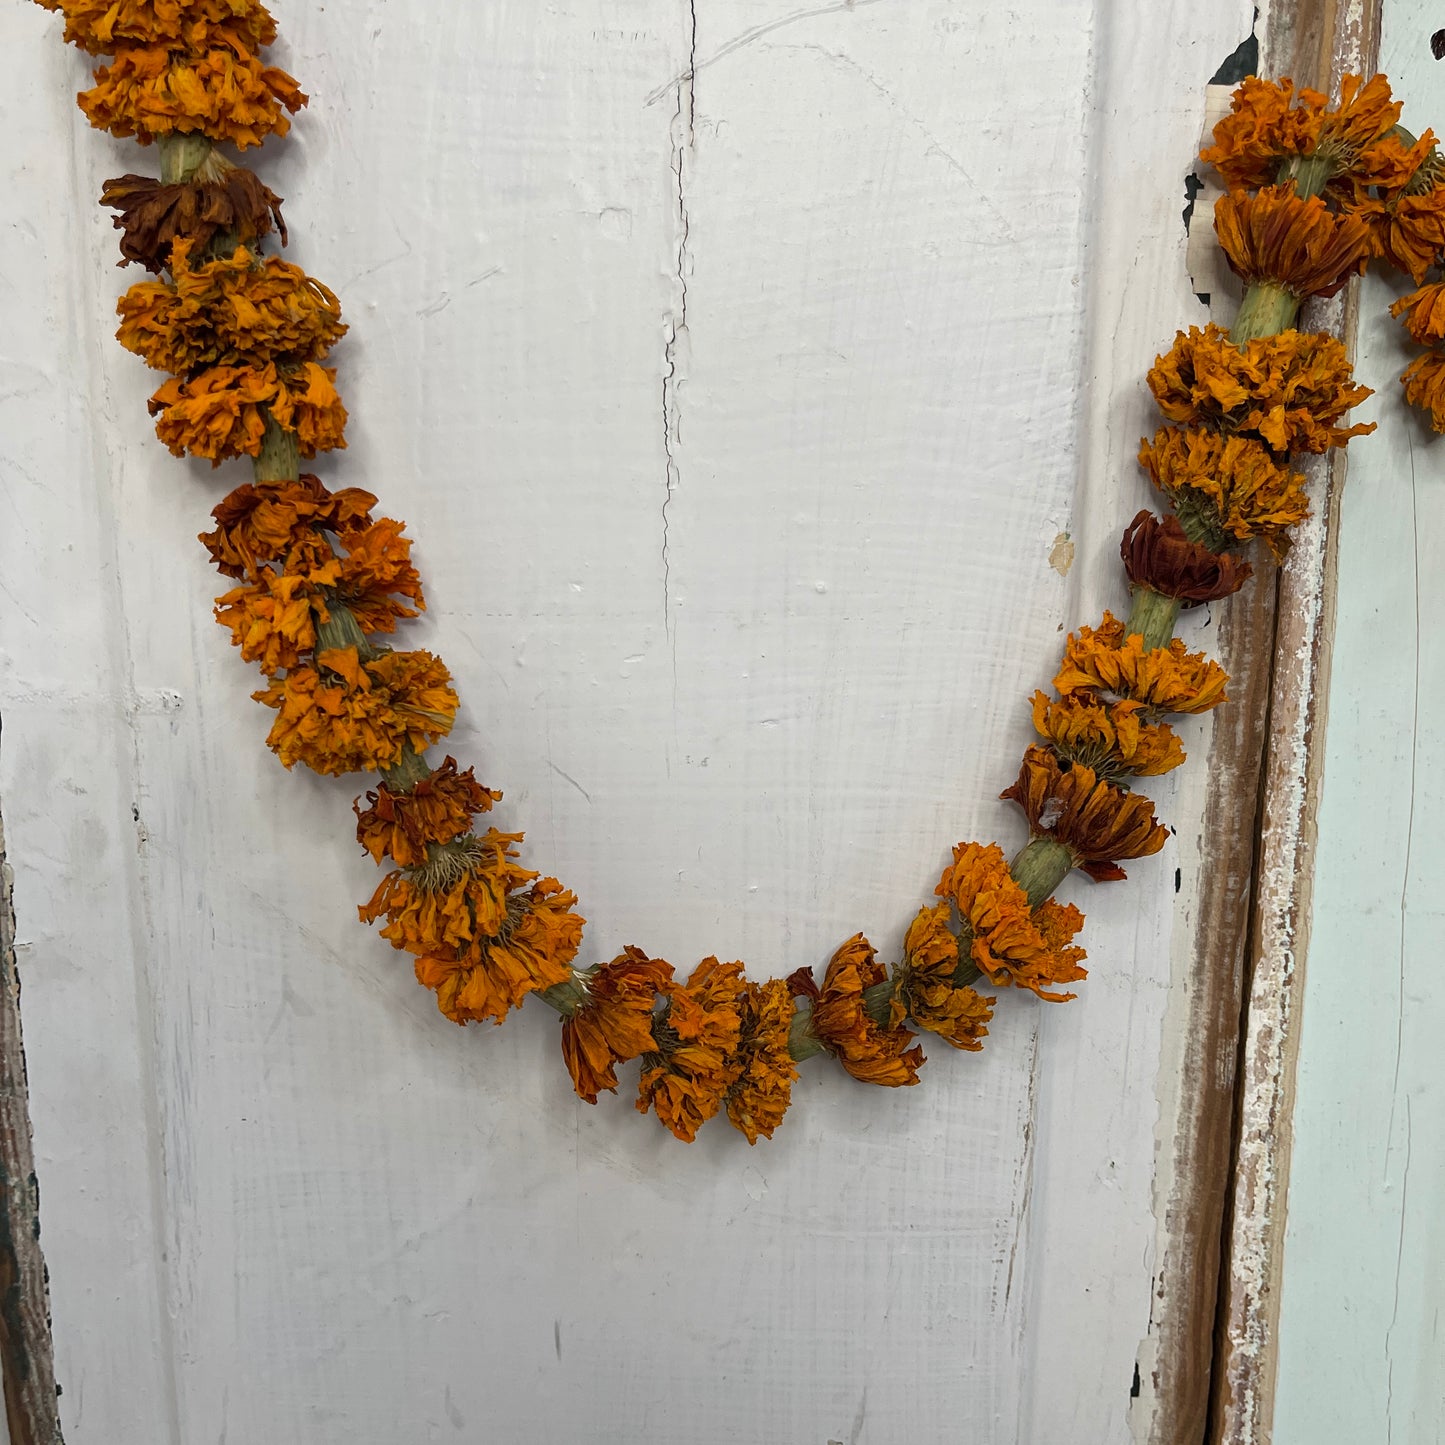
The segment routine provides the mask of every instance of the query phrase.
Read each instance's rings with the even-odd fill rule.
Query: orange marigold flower
[[[216,235],[229,232],[241,244],[249,245],[275,230],[284,246],[288,236],[281,214],[281,200],[251,171],[228,162],[216,151],[211,151],[188,182],[164,183],[152,177],[128,174],[104,182],[100,203],[117,211],[112,224],[122,232],[120,265],[138,263],[157,275],[169,265],[172,245],[179,238],[190,238],[197,251],[204,251]]]
[[[1299,297],[1334,295],[1351,276],[1362,271],[1371,249],[1368,227],[1357,217],[1335,215],[1318,195],[1305,199],[1294,194],[1292,187],[1271,187],[1254,194],[1236,192],[1219,198],[1214,208],[1216,232],[1229,265],[1246,283],[1261,282],[1277,285]]]
[[[169,134],[199,133],[217,142],[231,142],[239,148],[260,145],[269,134],[284,135],[291,127],[286,111],[294,113],[308,101],[292,76],[276,67],[265,66],[247,48],[222,45],[197,53],[176,52],[167,47],[117,46],[113,63],[95,70],[95,87],[80,94],[77,101],[92,126],[121,138],[135,136],[142,145]]]
[[[1382,196],[1362,195],[1347,207],[1348,212],[1369,227],[1372,254],[1410,276],[1417,286],[1422,282],[1431,266],[1438,262],[1445,251],[1445,183],[1441,183],[1442,168],[1437,165],[1424,166],[1403,192]],[[1426,182],[1418,191],[1415,186],[1423,177]]]
[[[896,973],[896,988],[890,1006],[890,1023],[896,1028],[909,1018],[921,1028],[938,1035],[959,1050],[981,1051],[995,1000],[981,996],[968,984],[955,982],[960,965],[959,940],[946,925],[951,907],[946,903],[920,910],[906,934],[904,959]]]
[[[354,801],[358,841],[378,864],[388,857],[401,867],[421,865],[427,860],[429,844],[446,844],[470,832],[473,816],[489,811],[503,794],[478,784],[472,768],[460,773],[455,759],[449,755],[431,774],[406,791],[394,790],[384,782],[366,794],[368,807],[363,811],[359,799]]]
[[[1349,169],[1332,187],[1333,193],[1340,199],[1345,210],[1349,211],[1349,200],[1373,188],[1386,192],[1397,192],[1407,186],[1430,162],[1435,151],[1436,137],[1428,128],[1418,139],[1411,139],[1408,134],[1396,126],[1362,149]]]
[[[1142,509],[1126,530],[1121,541],[1121,556],[1130,582],[1191,606],[1234,594],[1252,574],[1252,565],[1227,552],[1217,552],[1188,538],[1176,515],[1161,519]]]
[[[636,1108],[641,1112],[655,1111],[660,1121],[680,1140],[691,1142],[700,1126],[717,1113],[730,1089],[737,1082],[742,1065],[738,1053],[742,1022],[740,1008],[745,986],[739,962],[724,964],[711,956],[700,963],[683,986],[669,980],[660,987],[666,1002],[651,1026],[657,1051],[644,1054]]]
[[[338,539],[342,550],[333,597],[348,608],[366,634],[394,632],[397,619],[413,618],[419,614],[396,599],[403,596],[414,603],[416,609],[426,609],[421,580],[410,559],[411,539],[401,535],[405,524],[384,516],[363,529],[349,531]]]
[[[257,663],[268,677],[284,669],[294,668],[317,645],[316,622],[328,620],[329,614],[316,581],[321,574],[302,576],[275,573],[263,568],[258,581],[233,589],[216,600],[215,619],[231,629],[233,645],[240,646],[243,660]],[[329,567],[333,576],[340,566],[334,560]]]
[[[456,841],[421,869],[388,873],[359,915],[368,924],[384,914],[388,921],[380,932],[395,947],[414,955],[417,981],[436,992],[440,1011],[459,1024],[491,1018],[499,1022],[530,993],[568,982],[585,921],[573,911],[577,898],[552,878],[542,878],[514,863],[522,834],[503,834],[492,828],[484,837]]]
[[[1211,550],[1223,551],[1230,541],[1260,537],[1278,560],[1289,546],[1288,529],[1309,515],[1304,476],[1281,464],[1264,444],[1249,437],[1228,437],[1212,430],[1162,427],[1151,441],[1141,441],[1139,459],[1157,488],[1169,495],[1180,515],[1196,524],[1202,540]]]
[[[916,1084],[924,1056],[921,1047],[913,1046],[914,1036],[899,1024],[877,1022],[867,1007],[864,992],[887,981],[885,967],[876,961],[875,951],[861,933],[854,935],[837,950],[828,964],[823,984],[812,1011],[810,1030],[855,1078],[863,1082],[892,1087]]]
[[[628,945],[620,955],[577,976],[586,991],[586,1001],[562,1023],[561,1041],[563,1056],[578,1096],[595,1105],[601,1090],[617,1091],[616,1065],[657,1049],[652,1028],[657,997],[673,977],[672,965],[662,960],[650,958],[640,949]]]
[[[1186,758],[1178,737],[1168,725],[1140,719],[1148,704],[1130,699],[1102,703],[1089,691],[1051,700],[1043,691],[1037,691],[1032,699],[1034,727],[1061,758],[1093,768],[1100,777],[1116,782],[1130,776],[1155,776],[1181,765]]]
[[[1095,692],[1122,697],[1164,712],[1191,713],[1206,712],[1224,701],[1228,675],[1219,665],[1200,653],[1189,653],[1180,639],[1174,637],[1165,648],[1146,649],[1140,634],[1125,635],[1124,625],[1107,610],[1098,629],[1082,626],[1076,634],[1070,634],[1054,687],[1062,694]]]
[[[1407,368],[1401,377],[1407,402],[1430,413],[1432,429],[1438,433],[1445,433],[1445,355],[1432,351],[1417,357]]]
[[[1373,424],[1340,428],[1336,424],[1345,412],[1371,396],[1371,389],[1353,384],[1352,371],[1343,345],[1333,336],[1289,331],[1249,341],[1243,351],[1232,342],[1227,331],[1213,324],[1177,333],[1172,349],[1157,359],[1146,380],[1161,411],[1171,422],[1206,423],[1228,433],[1256,435],[1278,453],[1299,450],[1320,452],[1373,430]]]
[[[1141,795],[1126,792],[1098,778],[1091,768],[1061,762],[1050,749],[1033,744],[1026,750],[1018,780],[999,796],[1017,802],[1027,816],[1033,836],[1051,838],[1069,848],[1076,865],[1098,881],[1119,880],[1127,876],[1116,860],[1149,856],[1162,849],[1169,831],[1156,820],[1151,800]]]
[[[951,865],[945,870],[934,892],[950,901],[959,914],[974,965],[996,986],[1022,986],[1049,1002],[1070,1002],[1076,994],[1050,992],[1051,985],[1079,981],[1088,975],[1079,965],[1087,953],[1068,944],[1084,920],[1078,910],[1064,907],[1051,900],[1031,910],[1026,892],[1012,877],[1006,859],[998,845],[956,844]]]
[[[110,54],[120,45],[167,46],[177,49],[201,50],[214,43],[252,52],[274,42],[278,31],[274,19],[258,0],[37,0],[45,9],[62,11],[66,19],[65,40],[92,54]]]
[[[1386,135],[1397,123],[1402,106],[1393,100],[1386,77],[1378,75],[1362,86],[1358,76],[1343,77],[1340,107],[1331,111],[1327,96],[1306,87],[1296,91],[1290,79],[1271,81],[1249,76],[1234,92],[1230,114],[1215,125],[1214,145],[1201,151],[1201,159],[1215,166],[1231,188],[1259,189],[1284,178],[1290,163],[1303,156],[1322,156],[1336,175],[1350,169],[1359,162],[1362,153]]]
[[[1397,318],[1404,317],[1403,325],[1414,341],[1425,346],[1445,342],[1445,282],[1427,285],[1399,298],[1390,307],[1391,314]]]
[[[301,455],[311,459],[317,452],[345,447],[343,434],[347,413],[334,387],[335,370],[309,361],[293,371],[280,372],[273,363],[260,368],[245,366],[216,366],[188,379],[171,378],[154,393],[148,404],[159,438],[175,454],[208,458],[214,466],[224,460],[260,452],[267,413],[285,430],[296,434]]]
[[[313,474],[303,474],[294,481],[247,484],[235,488],[213,510],[217,530],[199,535],[219,571],[231,577],[257,578],[262,564],[287,561],[298,548],[307,559],[330,557],[332,548],[320,537],[320,528],[337,533],[343,538],[372,524],[370,509],[376,505],[376,496],[355,487],[330,491]]]
[[[792,1084],[799,1074],[789,1048],[794,1009],[790,988],[786,980],[774,979],[760,985],[747,982],[741,1004],[741,1026],[737,1056],[740,1072],[726,1094],[725,1102],[728,1119],[754,1146],[759,1136],[771,1138],[789,1106]]]
[[[318,773],[337,775],[354,771],[378,771],[396,765],[406,745],[419,754],[450,730],[459,702],[445,665],[429,652],[385,652],[362,661],[355,648],[322,650],[314,664],[299,665],[252,696],[279,712],[266,741],[288,769],[300,761]]]
[[[174,241],[170,261],[173,280],[136,283],[117,300],[117,313],[122,318],[116,339],[150,366],[179,376],[203,367],[278,364],[284,369],[320,359],[348,329],[341,321],[339,303],[333,292],[299,268],[274,256],[258,257],[241,245],[227,258],[219,257],[190,265],[195,243],[184,236]]]

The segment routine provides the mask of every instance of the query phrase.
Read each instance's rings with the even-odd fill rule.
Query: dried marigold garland
[[[159,438],[177,455],[252,460],[254,476],[214,508],[215,529],[200,537],[220,572],[237,584],[216,600],[216,618],[267,681],[254,697],[277,712],[267,742],[286,767],[379,776],[355,807],[359,844],[388,871],[359,916],[405,953],[450,1020],[501,1020],[533,994],[560,1013],[562,1058],[582,1100],[618,1089],[617,1064],[640,1060],[638,1104],[684,1141],[721,1113],[753,1143],[782,1122],[800,1062],[829,1053],[857,1080],[894,1087],[918,1082],[924,1032],[966,1052],[981,1049],[996,1000],[975,986],[1013,987],[1059,1003],[1085,974],[1079,909],[1052,896],[1074,868],[1101,882],[1125,878],[1122,862],[1158,853],[1168,834],[1133,781],[1173,770],[1185,756],[1168,716],[1206,712],[1226,700],[1224,670],[1171,636],[1181,608],[1231,596],[1252,574],[1238,551],[1257,538],[1278,559],[1309,505],[1290,455],[1336,447],[1372,427],[1339,425],[1364,396],[1336,339],[1292,329],[1303,300],[1333,293],[1375,256],[1422,283],[1445,253],[1445,167],[1431,136],[1404,133],[1385,78],[1346,78],[1338,105],[1289,81],[1245,80],[1205,153],[1231,188],[1215,209],[1221,247],[1248,287],[1235,325],[1182,331],[1147,377],[1166,424],[1141,444],[1140,463],[1173,512],[1135,516],[1120,545],[1133,607],[1070,635],[1050,693],[1033,694],[1034,743],[1004,796],[1023,810],[1031,840],[1011,862],[996,843],[962,842],[906,933],[901,961],[888,967],[860,933],[838,947],[819,986],[809,968],[759,985],[738,964],[707,957],[681,983],[671,964],[630,945],[609,961],[578,967],[583,925],[573,893],[517,862],[522,836],[475,825],[500,797],[449,756],[433,766],[424,754],[449,732],[459,701],[441,660],[380,641],[426,605],[401,522],[373,515],[377,498],[358,488],[328,489],[298,461],[343,446],[346,414],[325,357],[346,329],[332,291],[263,248],[272,233],[286,241],[279,200],[254,174],[225,159],[215,145],[257,146],[307,100],[293,79],[260,59],[276,24],[258,0],[37,0],[66,18],[65,38],[89,53],[113,57],[78,101],[93,126],[160,146],[161,178],[129,174],[104,184],[127,261],[156,274],[121,296],[119,341],[168,378],[149,401]],[[1394,309],[1426,352],[1405,375],[1406,396],[1445,431],[1445,284],[1434,282],[1401,299]]]

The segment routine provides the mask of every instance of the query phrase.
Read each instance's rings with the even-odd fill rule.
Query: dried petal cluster
[[[1169,832],[1155,817],[1152,801],[1141,795],[1125,791],[1101,778],[1089,767],[1060,760],[1051,749],[1033,744],[1026,750],[1018,780],[1000,795],[1019,804],[1026,817],[1033,837],[1052,839],[1068,849],[1076,866],[1098,881],[1121,880],[1127,876],[1119,861],[1149,856],[1161,850]]]
[[[1304,476],[1281,463],[1266,445],[1248,436],[1230,436],[1208,428],[1160,427],[1153,439],[1142,442],[1138,458],[1156,487],[1168,496],[1182,521],[1197,528],[1200,539],[1214,551],[1258,536],[1277,559],[1283,556],[1289,545],[1288,532],[1310,513]]]
[[[1340,104],[1332,109],[1327,96],[1305,87],[1296,90],[1291,79],[1271,81],[1249,76],[1233,93],[1230,113],[1214,126],[1214,144],[1201,152],[1201,158],[1215,167],[1231,189],[1263,189],[1293,174],[1300,159],[1318,157],[1331,177],[1358,170],[1367,175],[1391,174],[1399,144],[1392,136],[1401,111],[1384,76],[1378,75],[1363,83],[1358,76],[1343,77]]]
[[[287,370],[322,358],[346,331],[335,294],[300,268],[273,256],[258,257],[241,245],[228,256],[193,262],[194,242],[182,236],[174,242],[170,260],[172,282],[148,281],[132,286],[116,304],[121,323],[116,339],[152,367],[179,376],[207,367],[275,364]]]
[[[343,448],[347,412],[335,388],[336,370],[308,361],[293,371],[282,372],[275,366],[213,366],[191,379],[176,377],[163,384],[147,403],[159,438],[175,456],[190,455],[210,460],[214,466],[226,460],[260,453],[268,417],[296,436],[301,456],[310,459],[320,452]]]
[[[394,789],[385,782],[366,794],[367,806],[363,811],[359,798],[354,804],[358,841],[378,864],[387,858],[402,868],[426,863],[431,846],[448,844],[470,832],[475,816],[490,811],[502,795],[477,783],[473,767],[461,772],[455,759],[449,755],[428,776],[407,789]]]
[[[275,231],[284,246],[288,237],[281,213],[281,200],[251,171],[225,161],[213,150],[191,180],[167,184],[150,177],[128,174],[104,182],[100,203],[117,211],[112,223],[121,231],[121,264],[138,263],[157,275],[169,265],[173,245],[178,239],[188,241],[193,255],[203,254],[218,235],[229,235],[236,243],[254,249],[254,243]]]
[[[1177,516],[1157,517],[1146,510],[1138,512],[1121,539],[1121,557],[1130,583],[1190,606],[1227,597],[1240,589],[1253,572],[1251,565],[1227,552],[1218,552],[1188,538]]]
[[[701,1125],[717,1113],[742,1072],[739,1050],[742,1030],[742,1010],[746,987],[740,962],[722,963],[713,956],[702,961],[683,985],[670,980],[660,985],[664,1003],[652,1027],[656,1048],[644,1054],[636,1106],[640,1113],[651,1110],[677,1138],[691,1142]]]
[[[1350,277],[1362,271],[1370,252],[1369,230],[1361,219],[1334,213],[1320,196],[1301,198],[1288,186],[1267,188],[1255,193],[1233,192],[1217,200],[1214,212],[1217,236],[1230,268],[1246,282],[1272,284],[1299,297],[1334,295]]]
[[[1013,878],[1001,848],[972,842],[955,845],[951,863],[944,871],[934,892],[955,910],[962,927],[962,940],[974,965],[996,986],[1022,987],[1051,1002],[1066,1002],[1076,995],[1050,991],[1057,985],[1080,981],[1088,976],[1081,964],[1087,952],[1070,942],[1082,926],[1083,916],[1078,909],[1051,899],[1033,908],[1024,889]],[[979,1001],[991,1006],[993,999]]]
[[[456,1023],[502,1019],[530,993],[569,981],[585,922],[574,910],[577,899],[553,878],[541,878],[515,863],[522,836],[491,830],[454,854],[458,867],[449,881],[439,882],[399,869],[385,875],[371,900],[358,911],[364,923],[386,917],[381,936],[414,957],[417,980],[436,992],[439,1010]]]
[[[811,1031],[853,1077],[863,1082],[892,1087],[915,1085],[925,1056],[909,1031],[889,1013],[887,1022],[880,1022],[869,1009],[865,993],[888,982],[887,970],[868,941],[860,932],[841,945],[827,964],[823,983],[812,1009]]]
[[[1210,427],[1227,434],[1254,437],[1281,455],[1295,450],[1319,453],[1374,430],[1374,424],[1337,425],[1344,413],[1369,397],[1370,389],[1356,384],[1343,345],[1335,337],[1292,330],[1248,341],[1242,349],[1231,341],[1226,330],[1213,324],[1178,333],[1171,351],[1157,358],[1146,379],[1160,411],[1171,422]]]

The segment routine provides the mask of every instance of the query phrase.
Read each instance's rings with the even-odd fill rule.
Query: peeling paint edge
[[[1264,775],[1238,1097],[1238,1121],[1209,1445],[1268,1445],[1272,1438],[1280,1303],[1299,1024],[1309,938],[1317,812],[1322,770],[1335,599],[1338,501],[1347,471],[1343,450],[1303,467],[1319,501],[1313,516],[1299,527],[1281,576],[1271,702],[1271,727]],[[1266,74],[1291,74],[1334,93],[1344,73],[1371,73],[1377,56],[1381,0],[1273,0],[1264,14]],[[1310,307],[1308,328],[1338,335],[1353,355],[1357,318],[1355,286],[1345,295]]]

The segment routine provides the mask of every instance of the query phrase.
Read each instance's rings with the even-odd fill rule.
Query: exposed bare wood
[[[3,1368],[5,1413],[10,1445],[58,1445],[62,1441],[54,1380],[47,1279],[39,1239],[38,1186],[34,1168],[20,1013],[11,874],[6,858],[3,823],[0,819],[0,1364]]]
[[[1335,503],[1346,474],[1344,452],[1306,466],[1319,500],[1312,518],[1298,529],[1293,550],[1280,576],[1268,746],[1263,782],[1235,1134],[1236,1146],[1219,1314],[1208,1440],[1214,1445],[1264,1445],[1271,1437],[1277,1323],[1298,1014],[1307,941],[1314,833],[1328,685],[1329,637],[1333,608]],[[1315,3],[1272,5],[1262,69],[1333,91],[1344,74],[1371,71],[1378,48],[1379,0],[1319,0]],[[1306,324],[1353,342],[1356,317],[1353,293],[1313,307]]]

